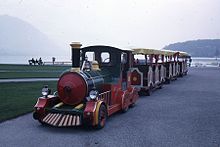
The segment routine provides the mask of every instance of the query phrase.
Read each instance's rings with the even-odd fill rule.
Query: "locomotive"
[[[42,95],[44,96],[39,97],[34,109],[33,118],[39,121],[40,123],[58,127],[65,127],[87,125],[99,129],[103,128],[105,125],[107,117],[119,111],[127,112],[128,108],[134,106],[134,105],[138,98],[138,89],[131,85],[131,76],[133,64],[132,60],[133,50],[125,50],[109,46],[90,46],[81,48],[81,43],[75,42],[70,44],[72,51],[72,67],[61,75],[57,83],[57,92],[53,94],[50,94],[51,90],[46,85],[42,90]]]

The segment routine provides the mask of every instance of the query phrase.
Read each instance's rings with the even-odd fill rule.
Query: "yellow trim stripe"
[[[57,104],[53,107],[57,108],[63,105],[65,103],[61,102]]]
[[[75,109],[80,109],[85,105],[82,104],[80,104],[76,106]]]
[[[98,120],[99,110],[102,103],[102,101],[99,101],[96,108],[95,113],[95,118],[94,116],[95,120],[95,125],[99,124],[98,123]]]

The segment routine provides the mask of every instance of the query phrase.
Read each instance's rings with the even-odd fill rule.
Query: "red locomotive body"
[[[92,46],[81,48],[81,43],[71,43],[72,51],[72,68],[61,76],[57,84],[57,94],[53,95],[49,95],[49,91],[48,87],[43,88],[42,91],[43,97],[38,98],[33,115],[33,117],[41,122],[41,123],[59,127],[68,126],[77,126],[81,125],[92,126],[98,128],[103,128],[107,117],[120,110],[127,111],[129,107],[134,105],[138,97],[138,92],[136,88],[131,86],[130,78],[133,66],[132,57],[132,50],[124,50],[108,46]]]

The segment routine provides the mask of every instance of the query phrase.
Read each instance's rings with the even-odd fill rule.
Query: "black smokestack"
[[[80,49],[82,45],[80,42],[72,42],[70,45],[72,49],[72,68],[79,68],[80,66]]]

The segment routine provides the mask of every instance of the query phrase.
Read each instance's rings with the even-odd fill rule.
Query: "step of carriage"
[[[47,124],[54,126],[62,127],[67,126],[77,126],[81,125],[81,120],[79,115],[64,114],[54,113],[48,113],[43,119],[42,121]]]

